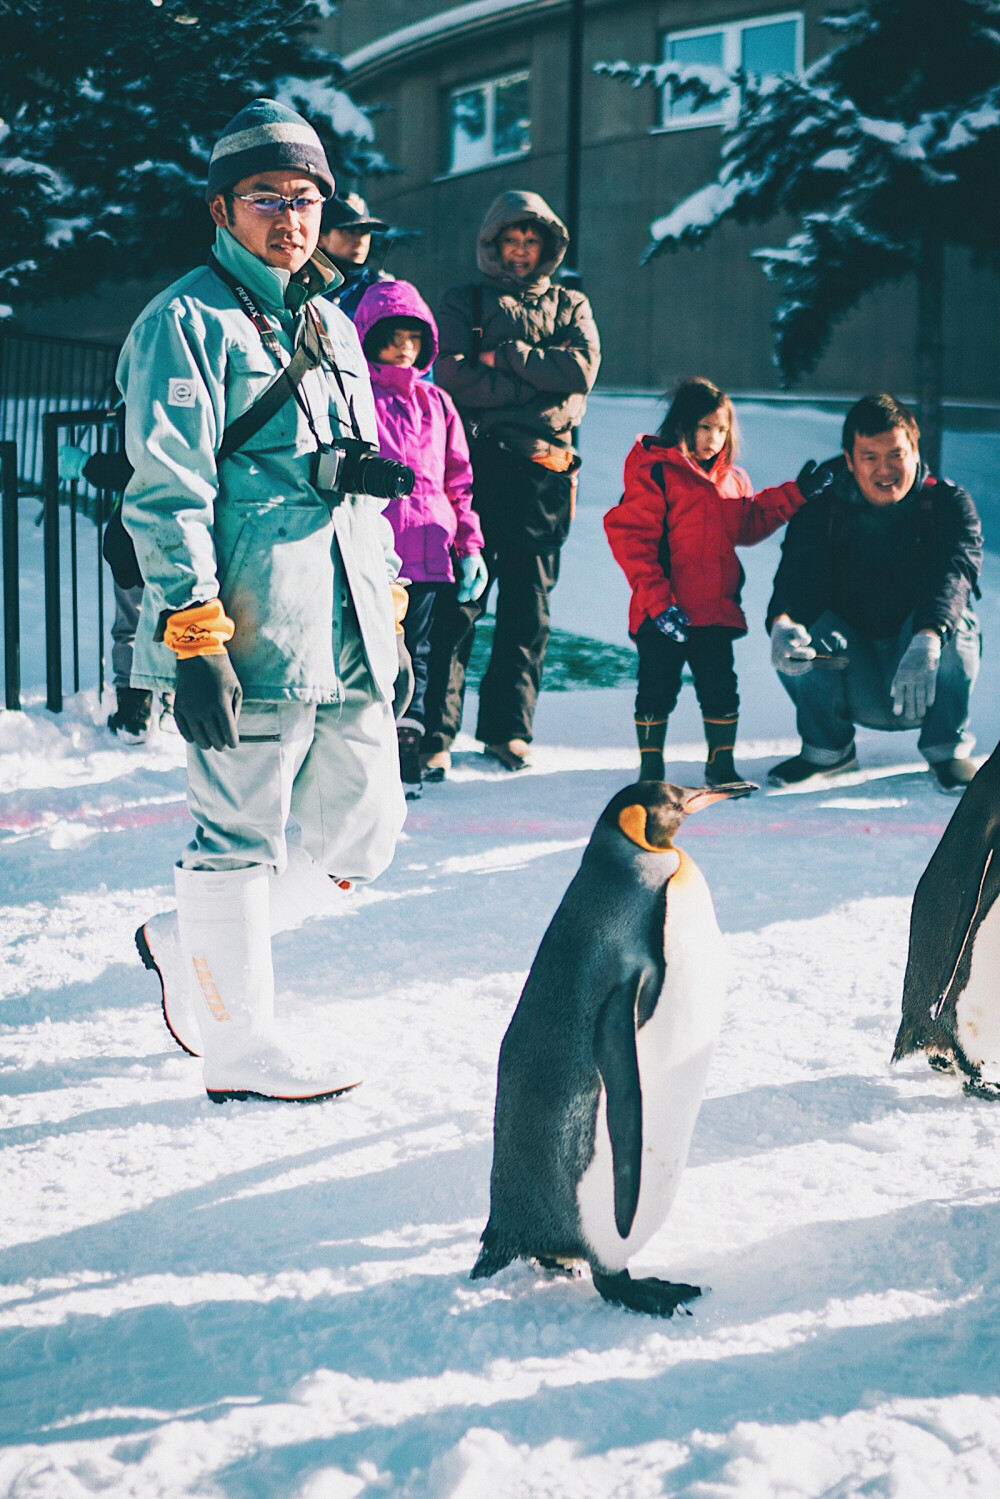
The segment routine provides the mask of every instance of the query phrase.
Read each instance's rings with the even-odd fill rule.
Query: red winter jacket
[[[802,506],[804,500],[794,481],[754,494],[748,475],[721,454],[707,473],[677,446],[667,447],[655,436],[639,437],[626,459],[624,497],[603,519],[609,544],[632,589],[629,628],[634,635],[646,617],[654,618],[675,603],[695,626],[726,625],[745,633],[748,625],[737,600],[744,577],[734,547],[755,544],[772,534]],[[665,575],[659,554],[665,526],[668,531],[669,577]]]

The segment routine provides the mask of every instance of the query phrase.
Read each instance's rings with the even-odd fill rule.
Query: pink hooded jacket
[[[478,518],[472,507],[472,472],[465,432],[450,395],[421,377],[437,354],[437,330],[433,315],[415,287],[404,280],[372,284],[360,301],[353,320],[366,354],[374,393],[381,454],[411,466],[417,478],[411,495],[389,503],[384,513],[392,527],[404,577],[419,582],[455,581],[451,551],[460,559],[483,549],[483,538]],[[376,362],[378,335],[365,339],[379,321],[399,318],[417,319],[425,325],[420,357],[414,367],[406,368]]]

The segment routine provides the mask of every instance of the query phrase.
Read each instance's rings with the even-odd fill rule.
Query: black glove
[[[412,661],[406,645],[403,633],[397,632],[396,637],[398,660],[398,670],[395,682],[393,707],[394,717],[397,722],[405,715],[413,696],[415,682]]]
[[[236,748],[239,743],[237,723],[243,692],[226,651],[219,654],[204,654],[177,661],[174,718],[179,732],[185,740],[203,749]]]
[[[826,461],[818,465],[811,459],[807,461],[798,474],[795,482],[806,501],[814,499],[832,485],[845,466],[845,461],[841,456]]]

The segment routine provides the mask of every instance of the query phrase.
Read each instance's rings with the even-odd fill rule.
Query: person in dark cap
[[[368,263],[371,251],[372,235],[386,232],[390,226],[371,215],[364,199],[357,194],[349,193],[342,197],[334,195],[323,205],[319,246],[344,278],[343,284],[333,296],[333,300],[352,321],[361,299],[370,285],[395,279],[387,273]]]
[[[306,120],[279,102],[258,98],[232,119],[212,150],[206,198],[217,230],[211,261],[173,283],[143,310],[126,340],[116,376],[126,403],[125,448],[134,470],[121,511],[146,585],[134,649],[131,684],[150,691],[175,690],[175,721],[187,744],[187,795],[195,831],[175,870],[177,909],[146,921],[136,936],[141,957],[160,979],[166,1024],[184,1049],[204,1058],[204,1087],[214,1101],[251,1096],[294,1101],[333,1095],[361,1081],[357,1068],[340,1060],[317,1060],[286,1048],[275,1022],[271,935],[338,905],[344,883],[374,879],[389,864],[405,814],[392,707],[398,665],[393,587],[399,568],[383,506],[346,462],[352,443],[378,445],[374,406],[365,360],[353,324],[326,298],[342,283],[339,272],[317,249],[322,205],[335,186],[320,140]],[[285,840],[289,812],[302,830],[299,845]]]

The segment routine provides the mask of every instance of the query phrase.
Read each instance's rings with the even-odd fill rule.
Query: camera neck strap
[[[209,253],[209,266],[230,290],[258,333],[262,343],[279,368],[279,375],[251,407],[226,429],[217,457],[220,461],[235,451],[262,427],[290,397],[294,397],[306,420],[318,448],[324,445],[316,429],[308,404],[299,388],[306,373],[327,360],[347,409],[354,437],[362,440],[352,398],[348,396],[328,333],[315,309],[306,304],[302,336],[290,361],[286,364],[282,345],[248,290],[221,265],[214,253]]]

